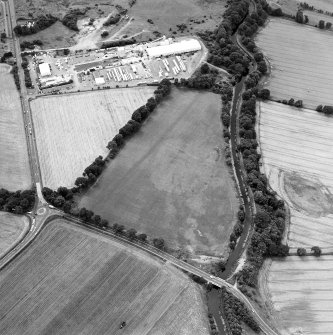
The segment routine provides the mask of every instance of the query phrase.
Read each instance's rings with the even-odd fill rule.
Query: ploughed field
[[[279,19],[270,19],[269,24],[256,36],[256,44],[263,52],[272,66],[271,73],[266,86],[271,92],[272,98],[280,100],[294,98],[295,100],[302,99],[305,107],[314,109],[319,105],[333,105],[333,99],[331,83],[333,75],[333,64],[332,60],[333,42],[333,36],[331,31],[324,31],[317,28],[311,27],[287,20]]]
[[[317,257],[312,256],[308,256],[301,258],[297,256],[290,256],[285,259],[274,260],[269,270],[266,289],[271,297],[271,302],[278,313],[276,319],[277,325],[282,334],[301,334],[322,335],[324,334],[331,335],[333,327],[333,255]]]
[[[116,222],[145,233],[152,237],[162,237],[170,248],[183,249],[200,254],[222,254],[227,246],[236,218],[238,207],[236,192],[230,171],[225,164],[224,147],[220,117],[221,107],[221,97],[212,93],[173,88],[171,96],[162,102],[135,136],[129,140],[119,154],[108,166],[96,184],[79,202],[79,207],[86,207],[106,218],[112,224]]]
[[[108,90],[38,98],[31,102],[31,106],[43,183],[43,185],[52,188],[63,186],[72,187],[77,177],[81,176],[85,168],[99,155],[105,156],[108,151],[106,147],[107,143],[117,134],[119,129],[127,123],[135,109],[143,105],[153,95],[154,87],[144,87],[140,88],[131,88]]]
[[[0,334],[139,334],[209,334],[207,315],[203,302],[203,291],[183,273],[138,250],[126,247],[101,235],[88,232],[80,227],[60,219],[50,222],[33,243],[0,273],[0,294],[1,298],[0,321]],[[126,327],[118,329],[123,320],[127,323]]]
[[[0,150],[1,154],[0,165],[0,188],[4,188],[13,191],[27,189],[31,187],[31,178],[28,154],[20,98],[14,82],[13,75],[9,73],[11,66],[4,64],[0,64]]]
[[[291,247],[291,252],[295,253],[298,247],[304,247],[309,254],[312,246],[320,246],[323,252],[333,251],[333,174],[332,170],[333,158],[333,150],[331,144],[333,140],[333,119],[309,109],[300,109],[273,102],[264,103],[260,102],[258,107],[259,123],[259,135],[263,164],[263,171],[268,178],[270,185],[286,202],[290,210],[290,227],[287,227],[288,231],[286,243]],[[277,326],[283,334],[332,334],[333,324],[333,295],[332,286],[333,274],[332,270],[333,260],[332,256],[322,256],[318,258],[310,256],[290,256],[282,260],[274,259],[270,268],[266,273],[266,279],[261,283],[265,297],[270,297],[271,306],[275,311]]]
[[[28,221],[27,217],[13,214],[5,212],[0,212],[0,255],[6,252],[25,232],[28,228]]]

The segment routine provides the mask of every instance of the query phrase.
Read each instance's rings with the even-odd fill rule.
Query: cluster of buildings
[[[52,74],[50,66],[48,63],[42,63],[38,65],[39,69],[39,74],[40,72],[39,81],[39,85],[41,89],[42,89],[63,85],[72,82],[72,79],[70,75],[54,76],[52,76]]]

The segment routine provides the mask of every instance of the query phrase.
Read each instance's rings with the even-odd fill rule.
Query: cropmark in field
[[[45,97],[34,99],[31,104],[43,182],[44,186],[55,188],[62,186],[70,187],[74,185],[75,179],[82,175],[83,170],[99,155],[105,156],[108,151],[105,146],[117,134],[119,129],[127,123],[135,109],[145,104],[153,94],[154,87],[143,87],[141,88],[130,88],[98,91],[94,92]]]
[[[331,144],[333,140],[333,119],[324,115],[311,110],[294,108],[273,102],[260,103],[258,107],[260,139],[264,171],[272,188],[286,201],[290,211],[290,224],[287,242],[293,253],[299,247],[304,247],[309,254],[312,246],[318,246],[322,248],[323,252],[333,250],[333,174],[332,170],[333,158],[333,152]],[[285,332],[289,334],[332,334],[333,324],[333,292],[330,286],[333,278],[331,269],[332,257],[328,256],[317,258],[309,256],[302,257],[290,256],[283,260],[273,260],[271,268],[267,273],[268,285],[263,280],[261,286],[267,285],[268,291],[263,294],[270,295],[273,308],[278,312],[277,325]]]
[[[116,222],[145,233],[152,237],[162,237],[170,248],[181,248],[193,253],[219,255],[223,254],[229,242],[229,237],[236,220],[238,205],[233,181],[230,176],[230,170],[225,164],[224,145],[220,118],[221,108],[221,96],[210,93],[174,88],[170,97],[159,105],[138,134],[133,137],[104,171],[97,183],[79,202],[79,207],[86,207],[106,218],[111,224]]]
[[[271,74],[266,86],[270,89],[272,98],[281,100],[293,98],[296,100],[302,99],[305,107],[314,109],[319,105],[333,105],[333,98],[331,84],[333,76],[333,64],[332,60],[333,44],[333,34],[329,31],[323,31],[319,29],[299,24],[288,20],[280,19],[271,19],[267,26],[259,33],[256,39],[256,44],[263,52],[269,61],[272,68]]]
[[[0,273],[0,334],[7,334],[120,334],[125,335],[190,334],[209,335],[207,313],[203,301],[203,291],[183,273],[137,249],[132,249],[99,234],[91,233],[83,228],[59,219],[49,223],[34,242]],[[123,329],[119,329],[123,320],[127,323]]]
[[[14,83],[13,75],[9,73],[11,67],[6,64],[0,64],[0,150],[1,154],[0,167],[0,188],[4,188],[10,191],[22,190],[30,188],[31,184],[31,177],[27,146],[19,94]]]

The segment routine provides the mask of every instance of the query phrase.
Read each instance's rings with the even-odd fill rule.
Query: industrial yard
[[[30,74],[35,91],[29,90],[30,94],[54,94],[108,88],[137,86],[160,82],[163,78],[174,79],[189,78],[205,55],[205,48],[197,38],[186,38],[176,39],[164,37],[149,43],[142,43],[104,49],[71,51],[67,49],[59,50],[48,50],[31,53],[26,55],[29,62]]]

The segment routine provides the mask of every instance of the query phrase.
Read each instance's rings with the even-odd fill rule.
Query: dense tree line
[[[137,241],[148,243],[148,236],[143,233],[138,234],[136,230],[132,228],[127,230],[123,225],[116,223],[111,225],[108,221],[92,211],[85,208],[77,208],[74,199],[74,194],[78,192],[78,188],[76,187],[69,189],[65,187],[59,187],[57,191],[44,187],[42,191],[44,197],[48,202],[67,213],[72,215],[78,218],[88,224],[94,225],[99,228],[112,230],[115,234],[123,236],[127,238],[132,241],[136,240]],[[165,247],[165,241],[161,238],[153,238],[151,242],[153,246],[164,251]]]
[[[34,24],[29,26],[27,24],[25,25],[18,25],[14,28],[14,32],[19,36],[22,36],[34,34],[49,27],[54,24],[57,20],[58,19],[50,14],[45,14],[47,15],[43,15],[36,17],[38,18],[34,20]]]
[[[13,73],[14,79],[15,84],[18,90],[20,90],[20,81],[18,72],[18,68],[17,65],[13,65],[12,68],[11,73]]]
[[[318,105],[316,109],[317,112],[323,113],[328,115],[332,115],[333,113],[333,106],[322,105]]]
[[[31,78],[29,68],[28,70],[29,63],[26,57],[23,57],[22,60],[22,67],[24,71],[25,82],[25,86],[28,88],[32,88],[33,87]]]
[[[0,190],[0,210],[5,211],[12,213],[19,214],[23,214],[29,211],[33,208],[35,200],[35,190],[28,190],[12,192],[2,188]]]
[[[301,100],[296,100],[296,102],[294,98],[290,98],[289,100],[283,99],[285,100],[278,100],[279,103],[282,103],[286,105],[293,106],[298,108],[302,108],[303,106],[303,101]]]
[[[87,10],[74,9],[72,10],[64,16],[61,22],[70,29],[74,30],[75,31],[79,31],[77,24],[78,19],[85,15],[86,11]]]
[[[261,329],[256,321],[252,316],[249,310],[244,303],[231,294],[225,287],[222,287],[221,292],[221,297],[228,327],[232,335],[239,335],[243,334],[242,327],[242,323],[247,324],[254,332],[259,333]]]
[[[102,44],[101,49],[104,49],[109,48],[122,46],[134,44],[136,43],[136,39],[134,38],[131,38],[127,39],[123,39],[114,41],[110,41],[104,42]]]
[[[43,45],[43,42],[40,40],[36,39],[31,42],[27,41],[23,41],[20,45],[20,46],[23,52],[26,48],[27,49],[33,50],[34,49],[36,45],[41,46]]]

